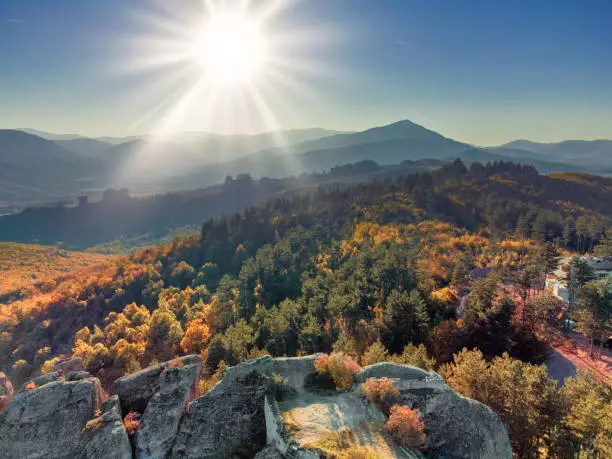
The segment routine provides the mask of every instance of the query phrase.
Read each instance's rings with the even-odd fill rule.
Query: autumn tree
[[[186,354],[199,353],[206,347],[211,336],[210,330],[207,324],[201,319],[196,319],[189,323],[182,339],[180,342],[180,347]]]

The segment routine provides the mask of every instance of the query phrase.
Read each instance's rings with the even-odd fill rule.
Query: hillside
[[[562,390],[548,374],[544,363],[550,345],[560,333],[564,303],[544,290],[546,275],[555,268],[559,249],[589,251],[609,238],[610,206],[606,189],[539,175],[533,167],[504,163],[466,165],[457,161],[429,171],[337,188],[318,187],[313,193],[286,194],[240,212],[203,222],[200,233],[124,257],[101,271],[77,272],[47,293],[27,291],[22,298],[0,306],[0,371],[7,373],[15,386],[33,388],[27,381],[42,374],[33,387],[57,376],[53,370],[66,358],[76,359],[110,393],[114,393],[135,412],[142,414],[143,400],[125,401],[124,378],[154,363],[199,353],[203,372],[197,384],[206,396],[190,406],[185,433],[175,441],[201,458],[200,440],[211,434],[206,427],[228,425],[222,422],[202,423],[196,415],[211,407],[218,417],[228,405],[229,394],[237,395],[236,406],[246,406],[236,390],[216,398],[224,386],[216,384],[242,363],[268,353],[274,357],[324,354],[311,383],[346,393],[362,367],[388,361],[437,371],[454,391],[488,405],[504,423],[514,451],[519,457],[531,457],[538,451],[572,453],[605,451],[608,423],[597,423],[585,441],[580,426],[591,413],[603,420],[612,405],[612,393],[587,374],[566,379]],[[310,402],[298,393],[297,402],[279,406],[307,430],[312,429],[315,404],[333,404],[329,399]],[[353,404],[348,414],[371,420],[349,394],[338,397],[338,405]],[[292,430],[295,440],[312,446],[313,437]],[[258,376],[251,373],[243,382],[257,392]],[[555,437],[559,424],[564,426],[563,436]],[[28,400],[28,395],[16,395],[17,400]],[[534,411],[533,400],[543,401]],[[567,401],[585,400],[585,406]],[[423,420],[432,413],[423,408]],[[9,427],[12,436],[22,430]],[[174,359],[171,368],[182,367]],[[586,283],[585,292],[596,287]],[[449,403],[450,392],[441,397]]]
[[[110,262],[115,258],[97,254],[67,251],[54,247],[26,244],[0,242],[0,301],[8,294],[35,286],[51,289],[55,286],[57,278],[68,277],[87,268],[96,267]]]
[[[85,159],[80,155],[61,146],[53,141],[44,139],[24,132],[11,130],[0,130],[0,207],[7,207],[13,203],[38,202],[53,202],[86,188],[96,182],[95,164]]]
[[[517,159],[521,157],[532,160],[536,159],[543,160],[549,160],[553,158],[557,161],[564,163],[568,165],[582,167],[592,172],[607,173],[612,172],[612,140],[606,140],[602,139],[589,141],[583,140],[568,140],[560,142],[550,143],[533,142],[526,140],[518,140],[507,143],[496,149],[501,153]]]
[[[171,229],[192,225],[199,225],[204,219],[242,210],[250,206],[259,204],[282,194],[305,193],[312,191],[317,187],[334,188],[415,172],[427,171],[440,166],[441,162],[408,162],[398,165],[385,167],[371,161],[350,165],[334,167],[328,174],[316,174],[280,179],[262,179],[256,182],[248,176],[227,179],[225,184],[206,188],[147,197],[131,197],[126,192],[108,191],[97,202],[83,202],[75,207],[56,207],[30,209],[18,214],[0,217],[0,240],[52,244],[63,242],[66,247],[83,249],[121,239],[119,246],[142,245],[143,240],[149,243],[169,236]]]
[[[533,152],[510,144],[501,148],[478,148],[449,138],[407,120],[356,132],[339,133],[322,129],[289,130],[251,135],[223,135],[199,132],[180,132],[166,137],[144,136],[94,139],[72,136],[54,136],[44,132],[45,139],[19,131],[4,131],[12,136],[0,136],[0,163],[5,171],[12,171],[0,178],[0,208],[23,207],[28,204],[54,203],[63,198],[73,199],[83,194],[98,198],[105,188],[128,188],[133,194],[150,194],[199,188],[222,183],[226,176],[249,174],[256,179],[263,177],[278,178],[316,172],[325,172],[335,166],[367,160],[388,164],[425,159],[451,160],[458,157],[466,162],[515,161],[534,165],[542,172],[602,172],[598,167],[606,161],[594,158],[590,159],[578,153],[585,147],[579,142],[564,143],[562,156],[555,151]],[[601,141],[594,151],[607,151],[605,141]],[[35,163],[29,159],[41,159]],[[56,162],[47,162],[52,157]]]

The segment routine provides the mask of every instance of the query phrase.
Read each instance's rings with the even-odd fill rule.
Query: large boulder
[[[473,400],[462,397],[446,385],[442,377],[435,373],[410,366],[390,363],[380,363],[366,367],[356,375],[357,382],[364,382],[369,378],[391,378],[401,394],[401,403],[420,410],[425,427],[426,439],[425,448],[430,457],[458,458],[512,458],[512,451],[506,429],[497,416],[489,407]]]
[[[251,458],[264,447],[266,440],[266,427],[264,411],[264,400],[268,378],[264,376],[256,369],[257,365],[237,366],[233,374],[227,376],[208,393],[191,403],[188,412],[181,423],[171,454],[171,458],[204,458],[208,459]]]
[[[159,378],[162,372],[167,368],[173,365],[188,365],[193,364],[197,366],[198,370],[198,375],[201,367],[201,359],[199,355],[188,355],[174,361],[165,362],[142,370],[115,380],[114,385],[114,391],[119,397],[123,414],[131,412],[136,412],[143,413],[151,397],[160,390]],[[197,383],[192,389],[192,398],[197,397]]]
[[[0,415],[0,436],[2,443],[0,450],[0,458],[69,458],[78,457],[81,453],[81,431],[97,409],[100,387],[98,380],[91,379],[72,382],[53,381],[41,386],[18,393]]]
[[[122,422],[119,400],[116,394],[103,402],[100,408],[100,416],[93,419],[88,422],[82,432],[81,442],[82,448],[80,454],[83,459],[97,458],[114,459],[132,459],[132,447],[126,431]]]
[[[165,458],[172,447],[180,422],[184,415],[192,386],[196,382],[199,371],[197,364],[191,364],[180,367],[169,367],[162,372],[159,378],[160,389],[149,401],[145,411],[140,421],[140,426],[137,432],[135,440],[136,458]]]

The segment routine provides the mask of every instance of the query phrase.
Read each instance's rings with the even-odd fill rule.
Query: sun
[[[262,72],[266,64],[269,48],[262,24],[242,12],[225,12],[214,14],[204,23],[201,33],[197,36],[195,46],[196,59],[202,70],[205,78],[209,78],[218,85],[230,85],[243,84],[254,81]]]
[[[310,26],[297,12],[299,7],[308,9],[305,3],[286,0],[192,0],[188,2],[169,2],[165,0],[148,0],[131,11],[135,21],[128,36],[118,37],[117,51],[122,63],[114,67],[119,76],[137,76],[143,79],[130,94],[132,105],[141,107],[130,129],[147,130],[152,136],[149,145],[184,131],[212,132],[224,134],[269,132],[280,133],[283,123],[293,123],[302,116],[301,107],[316,100],[322,100],[313,84],[336,74],[335,61],[333,69],[329,66],[327,56],[337,39],[337,28],[314,21]],[[285,142],[279,139],[279,146]]]

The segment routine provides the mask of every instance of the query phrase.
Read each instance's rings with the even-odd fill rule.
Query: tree
[[[461,352],[455,355],[453,363],[443,365],[440,369],[440,373],[451,387],[463,395],[479,401],[489,406],[495,411],[507,428],[514,452],[521,458],[537,457],[540,448],[554,450],[553,439],[560,439],[558,432],[565,414],[565,403],[558,390],[556,382],[548,376],[546,367],[542,365],[533,365],[510,358],[507,354],[494,358],[489,364],[484,360],[481,352],[476,350],[470,351],[464,348]]]
[[[566,267],[564,268],[568,274],[568,280],[569,300],[570,308],[574,308],[577,304],[580,290],[586,282],[594,278],[594,274],[592,269],[586,261],[579,257],[574,257]]]
[[[581,290],[579,305],[580,314],[583,329],[590,338],[591,346],[591,350],[596,339],[600,342],[599,353],[601,355],[601,347],[604,341],[612,332],[612,290],[608,280],[597,280],[586,283]]]
[[[201,319],[196,319],[189,323],[180,344],[182,351],[188,354],[195,353],[200,353],[206,346],[211,336],[210,330],[207,324]]]
[[[418,344],[423,342],[427,339],[429,328],[429,317],[426,310],[425,303],[419,292],[415,289],[409,293],[396,290],[392,290],[387,299],[384,312],[384,323],[386,331],[383,336],[387,348],[393,351],[398,352],[402,350],[404,345],[411,342]]]
[[[391,358],[392,362],[415,366],[429,371],[433,369],[436,363],[435,359],[430,358],[424,345],[420,344],[416,346],[411,343],[405,346],[401,355],[396,355]]]
[[[178,351],[180,342],[183,336],[183,331],[179,322],[172,311],[165,305],[162,305],[152,313],[148,337],[147,352],[154,358],[161,361],[171,359]]]
[[[244,319],[240,319],[235,325],[231,326],[224,332],[223,343],[226,350],[228,363],[231,365],[235,365],[246,360],[250,349],[252,347],[254,340],[254,334],[253,329]]]
[[[193,282],[192,281],[196,278],[196,273],[194,269],[190,264],[185,261],[181,261],[172,268],[171,277],[171,283],[180,289],[184,289]]]
[[[591,374],[579,372],[576,377],[566,379],[561,392],[565,399],[569,410],[564,422],[578,442],[580,449],[590,455],[587,457],[610,457],[606,454],[610,451],[610,443],[612,436],[612,424],[610,418],[612,411],[612,389],[608,386],[595,380]]]
[[[376,341],[376,342],[369,346],[366,350],[361,359],[361,365],[366,366],[381,362],[389,361],[389,352],[380,341]]]

